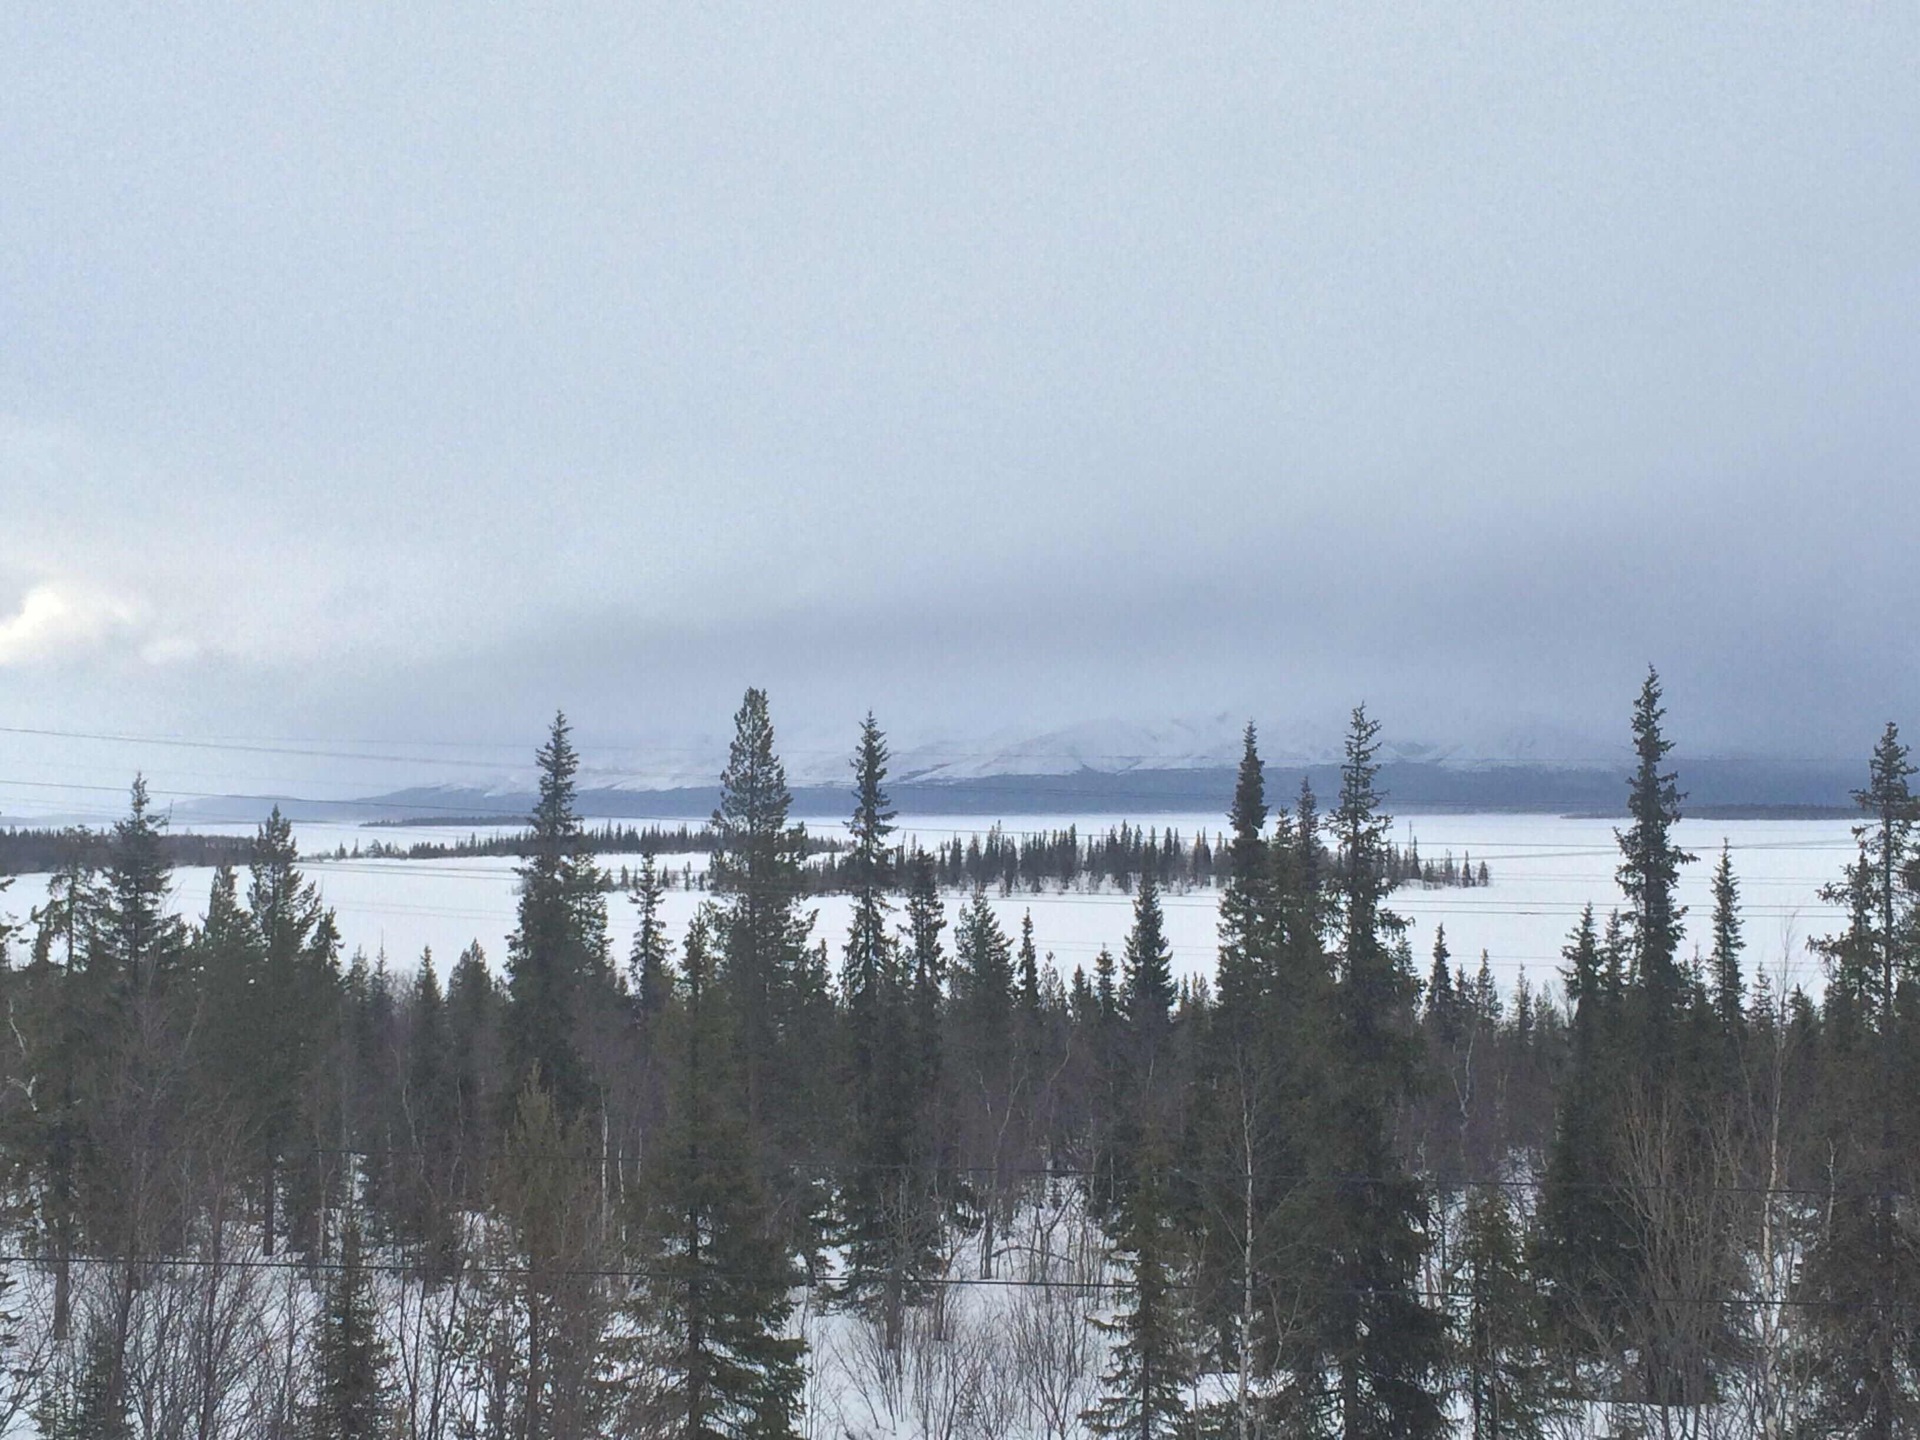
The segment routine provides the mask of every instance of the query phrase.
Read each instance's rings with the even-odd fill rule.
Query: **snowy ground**
[[[1484,889],[1402,889],[1394,906],[1414,922],[1411,937],[1423,970],[1436,925],[1444,925],[1454,957],[1472,969],[1483,947],[1503,988],[1510,987],[1523,966],[1535,984],[1554,979],[1565,937],[1589,899],[1601,915],[1618,902],[1613,822],[1536,815],[1465,814],[1412,816],[1397,823],[1396,840],[1416,839],[1423,858],[1468,855],[1489,865],[1494,883]],[[515,922],[514,860],[493,858],[423,861],[318,858],[344,846],[462,839],[465,831],[306,824],[295,827],[310,870],[337,914],[345,944],[409,969],[428,946],[443,970],[467,943],[477,939],[497,966]],[[1750,961],[1777,973],[1784,959],[1793,978],[1817,986],[1818,968],[1806,951],[1806,939],[1838,928],[1839,912],[1816,898],[1820,885],[1837,878],[1852,849],[1848,821],[1688,821],[1680,826],[1679,839],[1701,857],[1683,873],[1682,895],[1696,940],[1705,931],[1710,867],[1723,839],[1731,844],[1743,895]],[[1131,898],[1120,894],[1049,891],[992,898],[1010,935],[1030,909],[1040,950],[1052,953],[1064,976],[1091,963],[1103,944],[1119,949],[1129,923]],[[1217,892],[1203,890],[1165,896],[1168,936],[1180,973],[1210,974],[1215,950]],[[900,828],[928,843],[985,832],[991,822],[959,817],[901,817]],[[1025,816],[1005,820],[1007,831],[1045,831],[1076,823],[1083,834],[1103,832],[1121,816]],[[843,896],[818,899],[815,934],[837,949],[849,916]],[[44,892],[44,876],[22,876],[0,899],[0,909],[22,920]],[[211,871],[181,870],[174,902],[185,915],[204,909]],[[1217,835],[1219,816],[1145,816],[1146,824],[1177,829],[1187,844],[1200,829]],[[616,947],[624,957],[634,924],[632,906],[615,894],[609,906]],[[667,918],[677,932],[704,896],[676,889],[667,896]],[[704,856],[686,856],[665,863],[703,869]],[[611,856],[609,868],[636,863],[634,856]]]

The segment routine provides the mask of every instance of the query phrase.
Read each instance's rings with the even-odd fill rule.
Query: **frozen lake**
[[[1490,866],[1493,884],[1475,889],[1402,889],[1394,907],[1412,921],[1412,940],[1423,975],[1436,926],[1444,925],[1455,960],[1473,969],[1483,948],[1504,990],[1524,967],[1535,985],[1554,980],[1566,935],[1589,900],[1602,917],[1616,903],[1614,821],[1511,814],[1436,814],[1403,818],[1396,824],[1396,841],[1416,840],[1424,859],[1469,856]],[[386,954],[392,967],[409,970],[428,947],[442,971],[468,942],[478,940],[497,968],[515,923],[514,860],[485,858],[425,861],[323,858],[342,846],[457,840],[467,832],[439,827],[364,827],[318,823],[295,826],[308,868],[336,913],[347,949]],[[1707,931],[1710,868],[1723,840],[1731,845],[1742,894],[1749,962],[1815,987],[1820,973],[1805,941],[1839,928],[1840,913],[1816,898],[1820,885],[1838,877],[1854,846],[1845,820],[1685,820],[1677,835],[1700,859],[1682,873],[1682,900],[1689,908],[1687,949]],[[1119,952],[1130,921],[1131,898],[1117,893],[1048,892],[992,898],[1009,934],[1016,933],[1023,913],[1031,910],[1038,948],[1053,955],[1063,975],[1091,963],[1103,944]],[[1167,932],[1180,973],[1210,973],[1215,953],[1217,891],[1165,894]],[[985,833],[990,824],[970,817],[900,817],[899,827],[927,843]],[[1083,836],[1119,824],[1119,815],[1007,817],[1007,832],[1054,830],[1075,823]],[[175,907],[191,917],[203,911],[212,874],[207,869],[182,869],[176,875]],[[815,933],[838,952],[849,914],[844,896],[818,899]],[[0,911],[22,921],[44,893],[44,876],[22,876],[0,899]],[[1217,836],[1222,820],[1214,815],[1144,816],[1146,825],[1176,828],[1187,843],[1201,830]],[[633,906],[616,893],[608,906],[619,957],[623,960],[634,928]],[[674,889],[665,909],[677,935],[704,895]],[[701,869],[705,857],[689,856],[664,862]],[[609,867],[635,863],[635,856],[611,856]]]

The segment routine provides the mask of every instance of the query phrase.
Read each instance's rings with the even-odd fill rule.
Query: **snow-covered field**
[[[1436,927],[1443,924],[1455,959],[1473,968],[1483,948],[1504,989],[1524,967],[1534,984],[1553,980],[1567,933],[1589,900],[1601,915],[1618,902],[1614,821],[1511,814],[1435,814],[1399,820],[1395,840],[1416,840],[1423,858],[1469,857],[1490,867],[1493,884],[1475,889],[1402,889],[1394,906],[1413,921],[1412,940],[1423,970]],[[515,922],[514,861],[500,857],[426,861],[319,858],[374,842],[453,841],[466,833],[439,827],[369,829],[348,825],[304,824],[295,827],[309,869],[336,913],[347,948],[386,954],[390,966],[407,970],[429,946],[437,965],[445,968],[467,943],[477,940],[497,966]],[[1701,858],[1682,874],[1682,900],[1691,908],[1690,935],[1705,933],[1710,866],[1723,840],[1731,844],[1743,898],[1749,962],[1776,972],[1784,959],[1792,977],[1817,986],[1818,968],[1806,952],[1806,939],[1838,928],[1838,911],[1818,901],[1819,886],[1837,877],[1853,846],[1844,820],[1686,820],[1678,838]],[[1064,975],[1091,962],[1103,944],[1119,949],[1129,925],[1131,898],[1123,894],[1048,891],[991,898],[1010,934],[1030,910],[1039,949],[1052,954]],[[1164,896],[1169,939],[1179,972],[1210,974],[1216,942],[1216,891],[1201,890]],[[927,843],[986,832],[991,822],[967,817],[906,817],[900,828]],[[1077,824],[1082,834],[1103,832],[1122,816],[1008,816],[1005,831],[1045,831]],[[187,915],[203,910],[212,872],[189,868],[176,875],[175,905]],[[818,899],[815,934],[837,949],[849,916],[844,896]],[[0,910],[22,920],[44,892],[44,876],[22,876],[0,899]],[[1146,816],[1134,822],[1177,829],[1187,844],[1201,830],[1218,835],[1220,816]],[[633,907],[615,894],[609,906],[616,946],[623,957],[634,926]],[[676,889],[667,896],[667,917],[677,934],[704,895]],[[703,869],[705,856],[685,856],[664,863]],[[609,867],[636,863],[634,856],[610,856]]]

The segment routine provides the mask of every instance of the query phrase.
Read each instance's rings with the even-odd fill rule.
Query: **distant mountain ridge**
[[[972,816],[1212,813],[1224,816],[1234,787],[1234,768],[1193,766],[1182,768],[1141,767],[1121,772],[1084,769],[1063,773],[902,780],[888,785],[892,803],[903,814]],[[1464,811],[1618,814],[1624,810],[1626,772],[1593,765],[1576,768],[1519,764],[1473,767],[1395,759],[1384,764],[1379,779],[1388,809],[1397,813]],[[1708,759],[1680,766],[1687,813],[1700,816],[1850,814],[1851,768],[1835,764]],[[397,791],[356,802],[369,818],[508,819],[527,813],[533,793],[478,792],[446,785]],[[647,790],[603,786],[579,791],[578,810],[589,818],[705,818],[719,801],[718,785]],[[1279,803],[1290,803],[1304,779],[1323,800],[1338,792],[1337,765],[1267,766],[1268,793]],[[848,785],[794,785],[794,812],[806,818],[843,817],[851,805]]]
[[[1245,721],[1218,715],[1149,724],[1112,720],[1085,722],[1036,734],[1005,732],[971,743],[935,739],[901,746],[893,756],[888,787],[897,810],[912,814],[1023,815],[1225,813],[1233,789]],[[1389,808],[1403,812],[1467,810],[1611,814],[1622,808],[1631,756],[1625,746],[1523,723],[1482,738],[1446,744],[1386,741],[1380,780]],[[1691,814],[1837,813],[1848,809],[1858,767],[1838,762],[1674,755]],[[589,817],[704,818],[715,806],[726,747],[710,742],[662,749],[660,764],[595,765],[589,746],[579,777],[579,809]],[[530,767],[479,780],[405,786],[346,801],[279,800],[286,813],[304,819],[512,820],[527,813],[535,790]],[[1261,729],[1270,798],[1290,800],[1304,779],[1323,798],[1337,792],[1341,731]],[[801,743],[785,751],[796,813],[811,819],[843,815],[849,806],[848,756],[828,745]],[[235,797],[182,806],[181,819],[241,821],[266,812],[271,798]]]

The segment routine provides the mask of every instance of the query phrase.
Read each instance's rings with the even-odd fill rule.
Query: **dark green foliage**
[[[1251,722],[1244,734],[1244,747],[1229,817],[1230,835],[1226,884],[1220,899],[1220,944],[1216,987],[1223,1016],[1246,1017],[1260,984],[1257,973],[1263,958],[1269,956],[1274,937],[1270,934],[1275,918],[1271,892],[1276,872],[1264,833],[1269,813],[1264,791],[1264,772]]]
[[[144,777],[135,776],[128,816],[115,824],[103,873],[104,885],[101,932],[107,963],[113,968],[115,988],[122,994],[142,993],[169,984],[180,964],[185,948],[185,934],[180,921],[167,910],[173,870],[161,844],[165,821],[152,813]]]
[[[1684,979],[1677,959],[1685,909],[1674,900],[1680,867],[1696,858],[1677,847],[1671,833],[1680,816],[1681,795],[1675,774],[1663,768],[1673,747],[1660,728],[1665,713],[1658,676],[1650,669],[1633,709],[1632,730],[1637,760],[1629,791],[1630,828],[1616,834],[1622,857],[1617,876],[1627,902],[1625,921],[1632,943],[1632,958],[1637,980],[1645,1059],[1657,1071],[1673,1063],[1673,1031],[1684,999]]]
[[[451,1038],[448,1011],[430,951],[424,952],[408,998],[407,1013],[410,1024],[405,1057],[405,1090],[394,1131],[398,1152],[390,1157],[395,1194],[395,1233],[399,1238],[421,1245],[436,1273],[445,1273],[456,1251],[456,1203],[459,1192],[457,1138],[460,1120],[459,1076]]]
[[[339,997],[338,940],[332,913],[323,907],[316,887],[301,872],[291,826],[276,808],[257,836],[250,871],[247,923],[259,946],[236,1007],[246,1036],[235,1053],[239,1063],[224,1077],[245,1108],[260,1156],[265,1248],[272,1254],[285,1163],[295,1145],[306,1078],[319,1059],[325,1023]],[[290,1206],[288,1232],[311,1239],[317,1198],[310,1190]]]
[[[735,732],[721,781],[722,796],[711,820],[716,839],[710,874],[711,889],[722,898],[713,923],[719,948],[721,980],[733,1010],[747,1105],[755,1124],[797,1138],[807,1132],[797,1044],[808,986],[807,938],[812,918],[798,909],[804,890],[805,831],[788,821],[791,799],[784,768],[775,753],[773,729],[764,691],[749,688],[735,717]]]
[[[579,1162],[591,1154],[596,1131],[591,1115],[567,1120],[551,1094],[531,1076],[524,1083],[504,1135],[492,1178],[489,1208],[505,1222],[512,1246],[496,1267],[521,1332],[509,1373],[509,1434],[567,1440],[588,1440],[599,1435],[615,1398],[608,1384],[608,1328],[617,1299],[611,1289],[608,1215],[596,1172]]]
[[[1453,975],[1449,968],[1451,957],[1446,941],[1444,924],[1436,927],[1430,974],[1424,996],[1424,1020],[1441,1045],[1450,1045],[1457,1039],[1461,1026],[1463,998],[1456,991]]]
[[[854,761],[856,782],[845,873],[855,902],[842,971],[854,1117],[850,1171],[841,1189],[839,1234],[846,1251],[847,1274],[840,1288],[857,1305],[879,1311],[890,1348],[898,1345],[907,1305],[923,1297],[925,1278],[934,1266],[939,1220],[923,1163],[920,1097],[913,1082],[917,1063],[912,989],[887,920],[892,907],[885,895],[892,880],[887,843],[892,815],[884,789],[887,755],[884,737],[870,714],[863,725]]]
[[[1725,843],[1713,877],[1712,951],[1709,958],[1713,1005],[1720,1028],[1730,1044],[1736,1041],[1743,1027],[1745,1004],[1745,990],[1741,967],[1741,957],[1745,948],[1738,889],[1731,858],[1730,846]]]
[[[777,1235],[765,1190],[753,1171],[750,1123],[733,1030],[739,1023],[716,980],[709,940],[711,917],[702,914],[689,932],[683,971],[680,1024],[673,1074],[674,1118],[649,1168],[642,1219],[653,1256],[637,1313],[663,1339],[647,1358],[661,1379],[648,1424],[683,1440],[780,1440],[793,1434],[800,1403],[802,1342],[784,1336],[795,1270]]]
[[[1625,1195],[1611,1180],[1617,1173],[1614,1101],[1623,1082],[1617,1051],[1622,1001],[1616,972],[1605,966],[1590,904],[1565,948],[1563,979],[1573,1010],[1570,1065],[1564,1085],[1542,1196],[1536,1268],[1544,1283],[1561,1346],[1589,1353],[1614,1341],[1621,1332],[1633,1273],[1631,1221]]]
[[[451,1129],[443,1142],[448,1150],[450,1193],[466,1205],[477,1202],[488,1170],[492,1132],[503,1104],[500,1087],[504,1066],[501,1034],[504,1003],[479,945],[471,944],[458,957],[448,983],[445,1009],[453,1091]]]
[[[652,855],[645,855],[633,881],[632,898],[639,914],[629,960],[628,984],[644,1024],[650,1024],[665,1007],[670,989],[670,952],[662,906],[666,890]]]
[[[947,979],[947,960],[940,937],[946,925],[945,910],[937,889],[931,859],[922,851],[916,851],[909,861],[905,938],[910,969],[910,1068],[901,1080],[912,1090],[919,1129],[918,1154],[929,1161],[936,1152],[939,1126],[936,1110],[943,1069],[942,1019]]]
[[[393,1403],[388,1374],[391,1358],[379,1333],[379,1314],[371,1277],[365,1261],[358,1217],[349,1216],[343,1229],[336,1264],[328,1280],[315,1349],[315,1393],[306,1430],[312,1440],[373,1440],[393,1433]]]
[[[1030,909],[1023,914],[1017,956],[1018,1005],[1022,1023],[1029,1030],[1038,1023],[1041,1009],[1040,974],[1037,949],[1034,938],[1032,915]]]
[[[1270,809],[1249,730],[1228,835],[1217,845],[1127,824],[1097,847],[996,834],[922,853],[890,832],[884,739],[870,719],[860,734],[851,835],[822,850],[792,825],[763,695],[749,693],[714,834],[717,905],[694,924],[682,968],[669,959],[666,878],[643,848],[628,986],[607,963],[605,889],[570,801],[576,758],[557,724],[523,874],[529,884],[505,995],[471,946],[445,977],[360,955],[343,975],[332,922],[278,814],[251,841],[247,876],[223,867],[191,932],[168,918],[164,835],[142,796],[110,839],[72,840],[0,982],[0,1134],[9,1227],[45,1289],[8,1313],[62,1337],[33,1383],[42,1430],[68,1436],[258,1428],[264,1435],[408,1433],[383,1392],[374,1293],[458,1323],[395,1354],[448,1360],[486,1406],[421,1424],[422,1433],[787,1437],[798,1428],[805,1351],[792,1334],[797,1286],[860,1310],[867,1365],[911,1391],[916,1366],[1043,1338],[1018,1326],[1068,1325],[1060,1291],[1028,1310],[1029,1285],[1098,1275],[1104,1230],[1111,1363],[1084,1424],[1116,1436],[1388,1436],[1536,1436],[1582,1406],[1624,1434],[1763,1433],[1890,1437],[1920,1430],[1920,1244],[1907,1198],[1920,1186],[1920,864],[1908,753],[1891,727],[1872,756],[1855,861],[1828,892],[1847,924],[1823,943],[1825,994],[1742,982],[1743,933],[1730,846],[1718,857],[1712,945],[1679,955],[1677,799],[1652,680],[1637,705],[1634,822],[1621,833],[1624,914],[1585,913],[1565,948],[1564,990],[1497,986],[1498,951],[1463,971],[1439,932],[1416,984],[1412,938],[1390,910],[1394,886],[1436,864],[1387,843],[1372,722],[1356,713],[1337,807]],[[1002,894],[1071,883],[1132,892],[1130,933],[1062,985],[1045,946],[1051,910],[1036,899],[1011,942],[983,886],[947,925],[941,877],[980,873]],[[257,1367],[259,1409],[186,1413],[167,1366],[258,1305],[299,1325],[221,1365]],[[1223,880],[1219,982],[1172,978],[1168,885]],[[806,938],[809,853],[851,894],[855,923],[840,961]],[[1009,1284],[983,1331],[944,1287],[972,1272]],[[999,1375],[1035,1381],[1051,1362],[1027,1349]],[[289,1269],[259,1264],[290,1239]]]
[[[1561,1408],[1538,1315],[1537,1292],[1524,1261],[1524,1249],[1506,1189],[1497,1183],[1473,1187],[1467,1200],[1459,1259],[1463,1291],[1458,1340],[1471,1440],[1540,1440]]]
[[[1171,972],[1171,954],[1167,945],[1157,885],[1150,876],[1143,876],[1136,898],[1133,925],[1125,945],[1123,974],[1126,988],[1125,1013],[1130,1029],[1144,1050],[1156,1048],[1168,1030],[1175,993]]]
[[[1014,975],[1011,946],[983,891],[976,891],[956,922],[952,986],[952,1002],[956,1027],[966,1046],[964,1058],[976,1074],[994,1081],[1004,1076],[1011,1059]]]
[[[1141,1178],[1122,1201],[1114,1238],[1129,1273],[1120,1315],[1103,1326],[1113,1337],[1109,1368],[1102,1378],[1103,1392],[1100,1402],[1083,1416],[1096,1435],[1148,1440],[1184,1434],[1189,1420],[1186,1397],[1192,1371],[1191,1341],[1175,1252],[1178,1243],[1166,1173],[1166,1153],[1156,1147],[1143,1155]]]
[[[1819,946],[1830,968],[1829,1026],[1855,1062],[1841,1069],[1851,1080],[1851,1101],[1834,1112],[1825,1139],[1832,1159],[1824,1217],[1798,1291],[1813,1313],[1809,1337],[1818,1421],[1826,1434],[1890,1439],[1920,1428],[1920,1397],[1913,1380],[1920,1371],[1920,1254],[1906,1197],[1920,1178],[1912,1149],[1912,1074],[1905,1063],[1916,1025],[1912,985],[1920,974],[1920,853],[1914,837],[1920,809],[1908,783],[1916,772],[1895,725],[1888,724],[1871,757],[1868,786],[1855,794],[1864,818],[1855,829],[1858,851],[1842,883],[1827,888],[1826,898],[1849,906],[1848,930]]]
[[[589,1003],[604,1003],[610,992],[605,899],[600,869],[582,844],[581,824],[574,807],[578,760],[564,715],[556,715],[546,744],[538,751],[539,793],[531,824],[528,857],[520,868],[519,924],[509,942],[505,1037],[510,1082],[503,1093],[517,1094],[531,1076],[551,1092],[562,1116],[570,1120],[584,1112],[593,1100],[594,1083],[578,1040],[581,1008]]]
[[[1389,824],[1376,793],[1378,724],[1356,709],[1346,743],[1341,800],[1330,821],[1339,869],[1333,909],[1339,968],[1326,1020],[1307,1156],[1316,1179],[1311,1240],[1322,1261],[1309,1286],[1295,1372],[1307,1400],[1304,1421],[1313,1434],[1338,1434],[1351,1440],[1438,1436],[1444,1425],[1437,1394],[1444,1340],[1443,1318],[1422,1297],[1419,1275],[1428,1212],[1420,1184],[1406,1174],[1392,1143],[1392,1116],[1413,1087],[1417,1058],[1412,1020],[1416,985],[1394,940],[1402,923],[1385,908],[1384,847]]]

